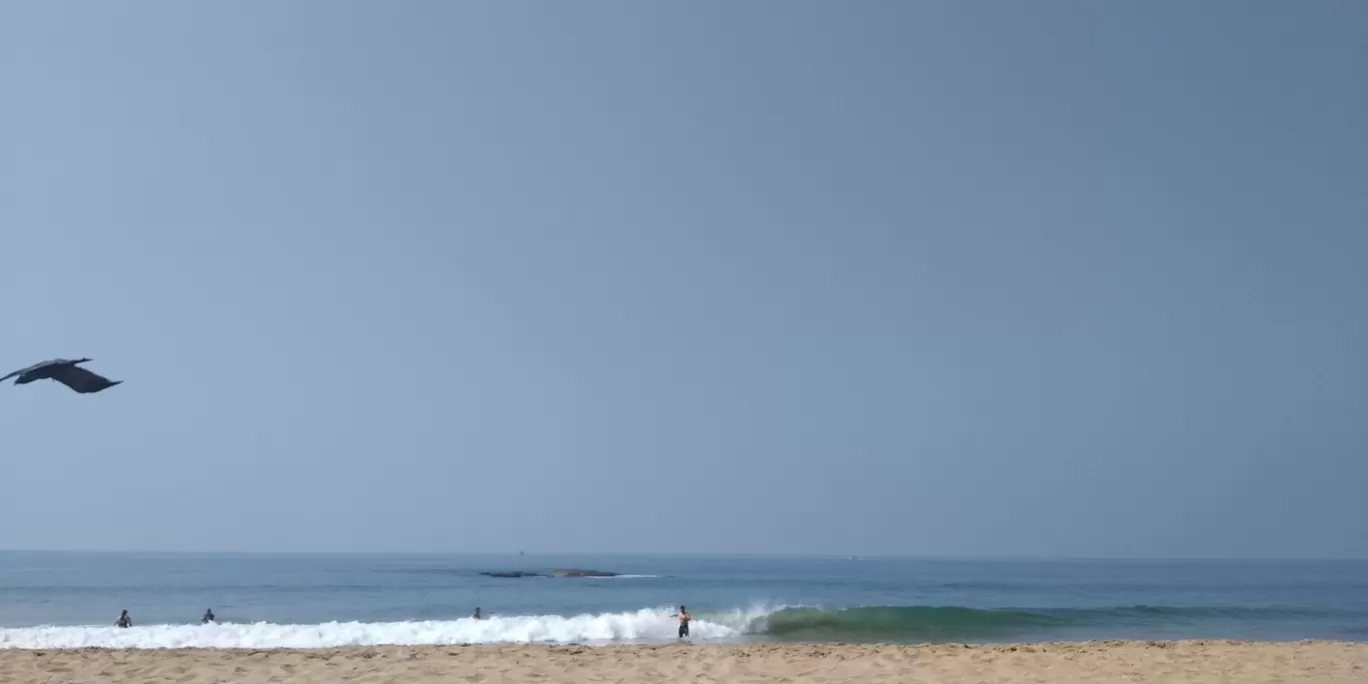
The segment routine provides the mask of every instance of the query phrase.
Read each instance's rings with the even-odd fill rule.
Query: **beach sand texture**
[[[1031,645],[722,645],[614,646],[602,647],[515,645],[435,647],[353,647],[315,651],[267,650],[0,650],[0,682],[16,684],[90,682],[269,683],[383,682],[501,684],[528,682],[582,684],[605,682],[622,684],[687,683],[939,683],[990,684],[1007,682],[1072,683],[1190,682],[1207,684],[1281,682],[1368,683],[1368,644],[1325,642],[1273,643],[1233,642],[1117,642]]]

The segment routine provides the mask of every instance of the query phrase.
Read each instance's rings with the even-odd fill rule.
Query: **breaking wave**
[[[124,629],[108,626],[53,626],[0,629],[0,649],[35,649],[96,647],[130,649],[181,648],[326,648],[348,646],[411,645],[444,645],[511,642],[533,643],[658,642],[676,638],[677,623],[666,609],[647,609],[634,612],[569,616],[494,616],[479,620],[468,618],[453,620],[364,623],[360,622],[336,622],[320,624],[209,624],[136,626]],[[691,622],[691,638],[705,640],[736,638],[742,631],[735,627],[697,618]]]
[[[0,649],[44,649],[93,647],[135,649],[176,648],[317,648],[394,645],[446,645],[488,643],[649,643],[675,640],[677,625],[670,608],[653,608],[631,612],[575,615],[493,616],[483,619],[388,622],[336,622],[317,624],[234,623],[201,625],[151,625],[120,629],[109,626],[50,626],[0,629]],[[981,609],[952,606],[882,606],[839,608],[759,606],[723,612],[697,612],[691,624],[691,638],[696,641],[735,641],[748,639],[794,641],[965,641],[1034,636],[1072,627],[1125,629],[1140,626],[1181,625],[1207,621],[1262,621],[1311,617],[1305,612],[1273,608],[1169,607],[1136,606],[1088,609]]]

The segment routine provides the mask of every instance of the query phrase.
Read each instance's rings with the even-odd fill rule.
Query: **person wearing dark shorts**
[[[679,620],[678,637],[682,639],[689,636],[689,626],[690,616],[685,607],[686,606],[681,605],[676,616]]]

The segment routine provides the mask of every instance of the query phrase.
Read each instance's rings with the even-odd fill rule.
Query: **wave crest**
[[[677,627],[672,608],[651,608],[631,612],[575,615],[493,616],[480,620],[470,619],[368,623],[272,624],[151,625],[120,629],[109,626],[52,626],[0,629],[0,649],[49,649],[95,647],[137,649],[176,648],[326,648],[348,646],[481,644],[486,643],[657,643],[675,640]],[[953,606],[880,606],[837,608],[756,605],[749,608],[717,612],[697,612],[691,624],[692,639],[731,641],[753,638],[789,641],[890,641],[905,642],[995,640],[1007,637],[1039,636],[1047,632],[1074,627],[1124,631],[1139,626],[1168,626],[1207,620],[1242,622],[1326,617],[1323,612],[1278,608],[1186,607],[1129,606],[1104,608],[984,609]]]
[[[666,609],[644,609],[636,612],[569,616],[493,616],[481,620],[471,619],[372,623],[336,622],[321,624],[225,624],[147,625],[123,629],[110,626],[53,626],[0,629],[0,649],[56,649],[94,647],[128,649],[186,648],[291,648],[298,649],[392,645],[446,645],[484,643],[652,642],[676,639],[677,623]],[[707,620],[695,619],[691,624],[691,636],[696,639],[724,639],[739,636],[739,629]]]

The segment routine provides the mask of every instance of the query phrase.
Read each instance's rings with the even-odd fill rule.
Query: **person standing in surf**
[[[115,624],[116,627],[121,628],[129,628],[132,624],[131,619],[126,608],[121,613]]]
[[[681,605],[675,617],[677,617],[679,621],[678,636],[681,639],[689,636],[689,628],[690,616],[685,607],[686,606]]]

